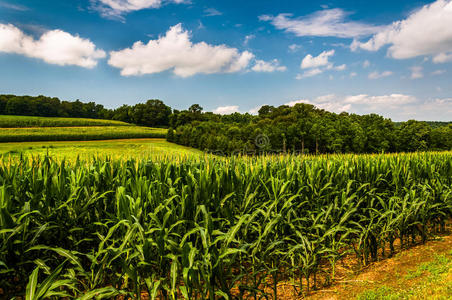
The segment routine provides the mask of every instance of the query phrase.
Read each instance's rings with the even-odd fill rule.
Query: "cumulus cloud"
[[[368,76],[369,79],[378,79],[390,76],[394,73],[390,71],[386,71],[380,72],[376,71],[371,73]]]
[[[433,58],[433,62],[437,64],[440,63],[444,63],[452,61],[452,52],[447,54],[445,53],[440,53],[434,56]]]
[[[293,106],[300,103],[310,104],[322,109],[329,111],[338,113],[350,110],[351,106],[350,104],[344,104],[339,102],[333,101],[326,101],[323,99],[328,98],[331,100],[334,100],[330,98],[334,96],[335,95],[325,95],[327,96],[322,96],[315,98],[313,101],[306,99],[291,101],[284,105]]]
[[[302,69],[315,68],[323,66],[326,66],[330,64],[329,59],[329,58],[335,54],[335,50],[331,50],[329,51],[324,51],[320,54],[318,56],[314,57],[310,54],[306,55],[302,61],[300,66],[301,68]]]
[[[405,115],[409,116],[409,118],[425,120],[436,120],[451,121],[452,109],[452,98],[437,98],[422,102],[418,106],[411,110],[408,106],[404,112],[404,116]]]
[[[388,56],[397,59],[406,59],[424,55],[433,56],[433,62],[438,63],[442,63],[452,61],[452,0],[438,0],[435,2],[424,6],[410,15],[405,19],[394,23],[381,30],[366,42],[360,42],[356,40],[351,45],[352,50],[361,49],[372,51],[376,51],[380,49],[385,45],[389,45],[388,52]]]
[[[423,67],[419,66],[415,66],[410,68],[411,72],[411,74],[410,78],[413,79],[419,79],[424,77],[423,72]]]
[[[215,114],[219,114],[224,115],[231,114],[237,112],[239,112],[239,106],[220,106],[222,107],[218,107],[213,111]]]
[[[346,21],[348,13],[341,9],[335,8],[337,9],[327,9],[321,10],[309,15],[294,19],[292,14],[280,14],[276,16],[266,15],[259,16],[259,21],[268,21],[278,29],[295,34],[297,36],[312,36],[329,37],[352,38],[371,35],[382,30],[382,26],[376,26],[360,22]]]
[[[368,68],[370,65],[370,61],[369,60],[365,60],[363,63],[363,68]]]
[[[320,74],[327,70],[331,70],[342,71],[346,69],[346,65],[344,64],[336,66],[328,60],[335,54],[335,50],[331,50],[327,51],[324,51],[317,56],[314,57],[313,55],[309,54],[304,57],[300,65],[300,69],[307,70],[300,74],[296,75],[296,79],[301,79],[315,76]]]
[[[258,72],[273,72],[278,71],[282,72],[287,70],[286,66],[281,66],[278,60],[276,59],[269,61],[269,62],[261,60],[256,60],[255,64],[252,68],[253,71]]]
[[[449,120],[452,110],[452,98],[422,100],[410,95],[396,93],[384,95],[374,96],[366,94],[343,96],[339,96],[334,94],[330,94],[311,99],[306,99],[291,101],[284,104],[292,106],[298,103],[305,103],[314,105],[319,108],[338,113],[345,112],[363,114],[377,113],[386,117],[389,117],[399,121],[411,119],[428,120]]]
[[[41,59],[50,64],[63,65],[74,65],[87,68],[92,68],[96,66],[99,59],[104,58],[106,55],[104,51],[96,48],[95,44],[89,40],[79,37],[78,35],[74,36],[61,30],[52,30],[46,32],[37,40],[21,31],[20,29],[11,24],[0,24],[0,52],[13,53],[29,57]]]
[[[121,69],[121,75],[128,76],[158,73],[163,71],[170,70],[176,75],[182,77],[188,77],[197,74],[229,73],[241,71],[247,68],[254,55],[248,51],[240,52],[235,48],[231,48],[225,45],[210,45],[204,42],[192,43],[190,39],[190,33],[182,28],[182,24],[177,24],[169,29],[164,36],[160,36],[157,40],[150,40],[146,45],[139,41],[134,43],[132,47],[117,51],[110,52],[109,64],[114,67]]]
[[[397,93],[382,95],[372,95],[364,94],[343,96],[332,94],[328,94],[311,99],[305,98],[284,103],[284,105],[293,106],[299,103],[304,103],[313,105],[321,109],[337,113],[346,112],[360,114],[369,114],[376,113],[398,121],[403,121],[411,119],[424,120],[438,120],[449,121],[452,114],[452,98],[444,98],[420,99],[415,96]],[[258,106],[249,111],[256,115],[261,106]]]
[[[102,16],[107,17],[119,17],[123,14],[144,9],[153,9],[161,7],[164,3],[184,3],[189,2],[184,0],[90,0],[94,9],[98,10]]]

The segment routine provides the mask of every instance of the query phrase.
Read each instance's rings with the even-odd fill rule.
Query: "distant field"
[[[85,127],[41,127],[19,128],[0,128],[0,142],[18,142],[41,141],[63,141],[86,140],[104,140],[111,139],[144,138],[163,138],[166,134],[166,129],[131,126],[89,126]]]
[[[80,118],[68,118],[46,117],[20,116],[0,115],[0,128],[11,128],[34,127],[64,127],[87,126],[134,126],[124,122],[118,121],[98,119]]]
[[[197,156],[203,153],[199,150],[167,142],[165,139],[157,138],[151,139],[135,139],[91,141],[64,141],[42,142],[0,143],[0,156],[6,157],[31,156],[49,155],[57,159],[73,159],[78,157],[83,158],[89,158],[98,156],[127,159],[133,158],[137,159],[144,158],[148,159],[153,157],[157,158],[162,157],[175,156],[179,157],[190,156]]]

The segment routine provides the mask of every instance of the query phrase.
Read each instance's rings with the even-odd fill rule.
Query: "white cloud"
[[[346,70],[346,64],[344,64],[340,65],[333,68],[338,71],[342,71]]]
[[[299,99],[301,100],[296,100],[285,103],[283,104],[291,107],[292,107],[296,105],[297,104],[303,103],[308,104],[312,104],[312,102],[310,100],[306,99]]]
[[[322,96],[318,97],[312,101],[308,100],[309,99],[304,99],[292,101],[285,103],[285,105],[292,106],[293,106],[300,103],[310,104],[315,106],[318,108],[326,110],[332,112],[340,113],[341,112],[347,111],[351,108],[351,104],[343,104],[339,102],[331,101],[324,101],[325,97],[330,98],[332,101],[331,96],[336,97],[333,95],[325,95],[327,96]]]
[[[259,110],[260,110],[261,107],[266,105],[268,104],[262,104],[264,105],[260,105],[253,108],[248,111],[248,113],[252,114],[253,115],[257,115]]]
[[[314,57],[310,54],[306,55],[303,59],[300,65],[300,69],[309,69],[303,73],[296,76],[296,79],[301,79],[315,76],[320,74],[327,70],[331,70],[342,71],[346,69],[346,65],[344,64],[338,66],[334,66],[328,59],[335,54],[335,50],[328,51],[324,51],[318,55],[319,56]],[[330,74],[330,80],[332,77]]]
[[[219,114],[224,115],[231,114],[237,112],[239,112],[239,106],[221,106],[223,107],[218,107],[213,111],[215,114]]]
[[[214,8],[206,8],[204,11],[204,16],[218,16],[222,15],[222,12],[221,12]]]
[[[404,115],[410,116],[408,118],[416,119],[420,120],[451,121],[452,111],[452,98],[436,98],[438,99],[433,99],[422,102],[417,106],[413,107],[407,107],[405,111],[404,110]]]
[[[132,47],[117,51],[110,52],[109,64],[117,68],[121,69],[121,75],[127,76],[158,73],[171,69],[176,76],[187,77],[197,74],[229,73],[236,72],[246,69],[250,62],[255,57],[252,53],[245,51],[240,53],[237,48],[231,48],[225,45],[212,46],[204,42],[194,43],[190,42],[190,33],[182,28],[181,23],[172,27],[162,36],[155,40],[150,40],[146,45],[139,41],[134,43]]]
[[[444,63],[452,61],[452,52],[447,54],[445,53],[440,53],[434,56],[433,58],[433,62],[437,64],[440,63]]]
[[[352,72],[351,74],[350,72],[350,77],[352,78],[357,76],[357,73],[356,72]]]
[[[436,119],[447,119],[447,115],[452,109],[452,99],[439,99],[432,101],[422,101],[411,95],[399,94],[392,94],[377,96],[373,96],[365,94],[345,96],[340,96],[333,94],[329,94],[312,99],[306,99],[291,101],[284,105],[293,106],[298,103],[304,103],[311,104],[321,109],[333,112],[340,113],[345,111],[351,113],[366,114],[375,113],[400,120],[405,120],[414,118],[425,119],[426,116],[419,112],[419,107],[424,107],[429,111],[428,115],[434,116],[436,113],[439,117]],[[439,106],[443,111],[435,108],[435,105]]]
[[[363,63],[363,68],[368,68],[370,65],[370,61],[369,60],[365,60]]]
[[[255,38],[255,35],[251,34],[252,35],[246,35],[244,40],[244,44],[245,46],[248,45],[249,41],[250,41]]]
[[[269,21],[278,29],[293,33],[297,36],[310,36],[333,37],[348,38],[365,36],[373,34],[380,31],[383,27],[366,24],[361,22],[347,21],[345,20],[348,14],[348,13],[341,9],[335,8],[337,9],[327,9],[321,10],[309,15],[299,18],[292,18],[293,14],[280,14],[276,16],[266,15],[259,16],[259,20],[264,21]]]
[[[329,59],[329,58],[335,54],[335,50],[331,50],[329,51],[324,51],[320,54],[318,56],[314,57],[310,54],[306,55],[302,61],[300,66],[301,68],[302,69],[315,68],[323,66],[326,66],[330,64]]]
[[[363,43],[355,40],[351,47],[353,51],[359,48],[370,51],[376,51],[389,44],[388,56],[397,59],[406,59],[424,55],[430,55],[434,56],[433,61],[437,63],[443,63],[452,60],[452,1],[448,0],[438,0],[435,2],[424,6],[410,15],[404,20],[398,21],[380,31],[369,40]]]
[[[197,28],[198,30],[205,29],[206,28],[202,22],[200,21],[199,20],[199,24]]]
[[[370,73],[368,76],[369,79],[377,79],[390,76],[394,73],[390,71],[385,71],[380,73],[377,71]]]
[[[92,68],[96,66],[98,59],[106,57],[105,51],[97,49],[94,43],[87,39],[82,38],[78,36],[74,36],[61,30],[54,30],[46,32],[37,40],[21,31],[20,29],[10,24],[0,24],[0,52],[13,53],[35,58],[41,59],[50,64],[63,65],[74,65],[87,68]]]
[[[25,11],[29,10],[29,8],[25,6],[21,5],[8,3],[9,2],[0,1],[0,7],[5,7],[3,8],[19,11]]]
[[[299,100],[289,101],[283,105],[293,106],[299,103],[304,103],[313,105],[321,109],[337,113],[345,112],[360,114],[370,114],[374,113],[388,117],[398,121],[402,121],[411,119],[424,120],[436,120],[449,121],[452,114],[452,98],[424,99],[420,99],[415,96],[397,93],[375,96],[366,94],[342,96],[331,94],[324,95],[316,98],[310,99],[304,98]]]
[[[370,96],[366,94],[359,95],[345,97],[343,101],[345,103],[361,105],[401,105],[415,102],[416,98],[412,96],[408,95],[400,94],[394,94],[379,96]]]
[[[94,9],[98,10],[102,16],[107,17],[119,17],[123,14],[144,9],[154,9],[159,8],[165,3],[177,3],[175,4],[184,3],[188,3],[188,1],[182,0],[90,0]]]
[[[410,78],[413,79],[419,79],[424,77],[423,72],[423,67],[419,66],[415,66],[410,68],[411,72],[411,74]]]
[[[445,73],[447,71],[445,70],[438,70],[434,71],[430,74],[434,76],[438,75],[441,75]]]
[[[323,73],[323,70],[318,68],[314,68],[309,70],[308,70],[301,74],[298,74],[296,77],[297,81],[298,80],[306,78],[315,76],[320,74]]]
[[[289,52],[294,53],[298,51],[298,50],[302,48],[302,46],[297,44],[292,44],[287,48],[289,48]]]
[[[276,59],[273,60],[268,62],[261,60],[256,60],[256,62],[254,66],[252,68],[253,71],[258,72],[271,72],[280,71],[282,72],[287,70],[288,69],[284,66],[281,66],[278,60]]]

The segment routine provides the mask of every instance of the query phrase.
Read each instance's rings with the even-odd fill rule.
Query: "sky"
[[[423,1],[417,0],[378,1],[358,0],[339,1],[207,0],[0,0],[0,94],[55,96],[65,100],[94,101],[110,108],[157,99],[176,109],[186,109],[192,104],[199,104],[207,111],[225,114],[238,112],[255,114],[262,105],[292,105],[302,102],[330,111],[362,114],[377,113],[398,122],[411,119],[424,120],[452,121],[452,0]]]

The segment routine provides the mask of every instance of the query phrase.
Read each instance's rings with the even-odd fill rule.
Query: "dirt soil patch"
[[[341,275],[332,286],[321,289],[312,293],[303,299],[353,299],[364,292],[370,290],[378,289],[380,287],[386,287],[391,289],[404,291],[413,287],[420,283],[422,276],[410,279],[409,273],[416,269],[421,264],[430,262],[434,259],[436,255],[449,254],[452,249],[452,235],[438,237],[438,238],[402,251],[390,258],[375,262],[359,272],[355,272],[350,268],[347,272],[347,266],[342,266],[340,271]],[[298,299],[291,295],[287,295],[284,299]]]

